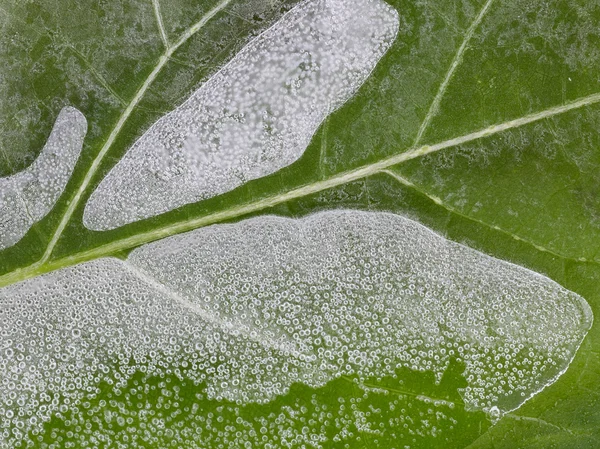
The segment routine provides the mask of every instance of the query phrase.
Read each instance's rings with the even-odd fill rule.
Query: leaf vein
[[[152,0],[154,12],[159,30],[161,38],[167,51],[169,50],[170,46],[168,38],[163,22],[160,6],[159,0]]]
[[[571,435],[575,435],[575,433],[569,429],[564,427],[559,426],[544,420],[540,418],[525,416],[517,415],[510,413],[504,415],[509,418],[513,419],[517,421],[524,421],[533,422],[538,424],[542,426],[554,428],[554,429],[566,432]]]
[[[440,85],[435,97],[419,129],[413,146],[418,146],[432,119],[438,112],[442,99],[453,76],[456,70],[460,66],[465,51],[476,30],[486,14],[494,0],[487,0],[477,16],[471,24],[466,33],[462,43],[452,61],[444,79]]]
[[[319,181],[269,197],[211,214],[171,224],[143,233],[121,239],[54,261],[49,261],[49,254],[39,261],[31,265],[0,276],[0,287],[50,271],[97,258],[106,256],[156,240],[204,226],[235,218],[271,207],[295,199],[319,192],[373,175],[400,163],[442,150],[453,147],[538,121],[600,102],[600,93],[596,93],[567,104],[559,106],[477,131],[469,134],[432,145],[427,145],[400,153],[375,163],[342,173],[327,179]],[[83,195],[84,183],[77,193]],[[72,216],[74,209],[72,200],[70,207]],[[54,245],[60,235],[53,237]],[[62,223],[61,233],[67,223]],[[95,174],[88,172],[90,178]],[[557,254],[558,257],[565,257]]]
[[[43,264],[48,261],[57,243],[64,231],[92,180],[98,171],[101,164],[104,158],[119,134],[131,114],[159,73],[166,64],[172,54],[191,37],[201,29],[208,21],[229,4],[232,0],[223,0],[209,11],[197,22],[185,31],[180,39],[163,54],[159,59],[156,65],[129,103],[127,107],[122,113],[107,139],[96,157],[93,161],[84,178],[71,199],[65,212],[61,218],[59,224],[38,264]]]
[[[123,106],[126,106],[126,101],[114,90],[106,80],[96,69],[85,56],[72,45],[68,43],[66,45],[68,49],[72,51],[84,64],[101,85]]]
[[[452,214],[482,225],[488,228],[502,233],[514,239],[525,243],[540,251],[545,252],[561,259],[583,261],[580,259],[573,259],[565,257],[549,249],[521,237],[517,234],[468,215],[461,212],[444,203],[440,198],[430,194],[407,179],[390,170],[382,170],[381,173],[385,173],[400,183],[414,190],[437,204]]]
[[[154,290],[160,292],[180,305],[198,315],[204,320],[230,335],[241,335],[246,338],[259,344],[268,349],[273,349],[293,356],[304,361],[308,358],[306,354],[300,353],[292,342],[279,339],[275,340],[267,338],[263,335],[254,335],[250,332],[244,331],[243,327],[232,322],[221,319],[213,314],[184,297],[138,267],[125,261],[127,268],[135,275]]]

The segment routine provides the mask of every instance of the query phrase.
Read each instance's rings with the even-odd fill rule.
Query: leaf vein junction
[[[381,171],[381,173],[385,173],[400,183],[412,189],[431,200],[451,213],[455,215],[477,223],[491,229],[493,229],[511,237],[516,240],[524,242],[540,251],[548,253],[560,258],[565,258],[565,257],[549,249],[537,244],[532,241],[523,238],[516,234],[503,229],[495,225],[490,224],[486,222],[472,217],[467,214],[461,212],[444,203],[441,199],[431,194],[420,188],[410,181],[394,172],[386,169]]]
[[[168,38],[166,31],[164,27],[160,6],[159,0],[152,0],[154,12],[161,37],[162,40],[167,51],[169,50],[170,46]]]
[[[75,209],[75,200],[79,201],[87,184],[83,183],[70,205],[70,215],[65,214],[66,219],[61,222],[62,228],[57,231],[45,255],[40,261],[28,266],[0,276],[0,287],[24,280],[47,272],[97,258],[107,256],[156,240],[201,227],[236,218],[284,203],[288,201],[313,194],[376,174],[406,161],[467,143],[539,121],[600,102],[600,93],[595,93],[572,102],[482,129],[478,131],[431,145],[426,145],[397,154],[372,164],[367,165],[294,189],[225,210],[156,228],[150,231],[120,239],[106,244],[59,259],[49,260],[51,251]],[[88,184],[98,167],[93,165],[86,177]],[[94,162],[100,163],[98,159]]]
[[[90,183],[96,174],[104,158],[122,129],[131,114],[159,73],[165,65],[173,53],[191,37],[201,29],[208,21],[229,4],[232,0],[223,0],[209,11],[197,22],[185,31],[180,39],[173,46],[169,47],[159,59],[157,64],[141,86],[126,108],[122,113],[112,131],[88,170],[83,180],[68,204],[68,206],[41,259],[38,265],[48,261],[57,243],[74,213]]]

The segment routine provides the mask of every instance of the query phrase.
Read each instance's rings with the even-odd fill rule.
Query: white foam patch
[[[73,107],[67,107],[62,109],[56,120],[50,135],[41,153],[31,166],[21,172],[11,176],[0,179],[0,249],[10,247],[19,241],[34,224],[46,216],[62,193],[71,175],[80,154],[87,129],[87,123],[83,114]]]
[[[439,380],[453,358],[464,362],[467,387],[461,392],[468,407],[489,412],[494,418],[514,408],[555,380],[568,366],[592,322],[592,312],[583,298],[534,272],[488,256],[445,239],[413,221],[392,214],[347,211],[321,213],[299,220],[263,216],[232,225],[218,225],[162,240],[133,251],[127,262],[106,258],[53,272],[0,290],[0,438],[0,447],[10,447],[32,428],[47,420],[65,404],[76,405],[85,394],[94,393],[102,381],[122,387],[138,369],[152,375],[175,373],[183,366],[194,381],[205,383],[208,397],[230,399],[239,403],[264,402],[286,393],[294,381],[317,387],[341,375],[356,375],[361,379],[392,375],[400,367],[433,372]]]
[[[249,181],[274,172],[296,161],[303,153],[321,122],[355,93],[393,42],[398,30],[397,12],[381,0],[308,0],[295,7],[271,28],[252,41],[228,64],[201,87],[182,105],[158,121],[137,141],[91,196],[84,213],[84,224],[92,230],[107,230],[227,192]]]

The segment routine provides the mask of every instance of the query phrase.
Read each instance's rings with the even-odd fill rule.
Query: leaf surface
[[[273,173],[297,160],[308,145],[314,133],[325,118],[353,95],[392,43],[397,33],[397,12],[384,2],[358,0],[352,1],[307,1],[295,7],[274,25],[248,44],[233,59],[174,111],[159,120],[137,141],[91,196],[84,213],[84,225],[95,230],[107,230],[227,192],[251,180]]]
[[[300,160],[270,175],[250,181],[229,192],[106,232],[90,232],[83,224],[83,211],[88,198],[124,154],[158,119],[179,106],[253,38],[271,26],[297,2],[243,1],[199,2],[183,0],[110,2],[87,5],[68,0],[28,3],[5,0],[0,3],[1,50],[0,85],[0,174],[11,177],[32,163],[43,145],[60,110],[68,104],[82,111],[90,125],[83,151],[68,185],[52,211],[32,227],[19,243],[0,252],[0,285],[10,285],[52,271],[109,256],[124,257],[137,246],[203,226],[267,214],[294,218],[329,209],[382,210],[413,218],[450,239],[545,275],[584,298],[596,314],[599,302],[597,167],[599,87],[597,77],[600,6],[595,2],[509,0],[441,2],[395,0],[388,2],[398,13],[398,37],[355,95],[322,123]],[[340,377],[316,388],[296,383],[285,394],[265,404],[241,404],[208,396],[205,385],[197,385],[175,372],[151,378],[134,372],[122,386],[103,382],[81,406],[61,409],[34,438],[39,447],[77,445],[78,427],[92,426],[94,446],[132,446],[130,427],[153,428],[145,446],[164,447],[176,443],[198,417],[220,429],[205,440],[191,437],[189,447],[226,445],[225,429],[234,421],[253,442],[277,434],[281,445],[334,447],[352,440],[355,447],[396,447],[399,440],[412,447],[594,447],[599,444],[600,330],[594,323],[566,372],[554,383],[493,425],[483,413],[467,411],[458,390],[468,387],[464,366],[449,365],[443,379],[402,368],[392,376],[364,379]],[[334,437],[339,428],[348,429],[341,441]],[[399,416],[411,416],[413,423],[402,422]],[[83,408],[90,421],[79,421]],[[293,422],[287,428],[273,422]]]
[[[116,388],[126,385],[139,370],[149,377],[171,375],[205,386],[206,399],[240,404],[267,403],[289,393],[294,382],[317,389],[336,379],[357,378],[356,387],[367,393],[379,386],[369,380],[395,376],[400,369],[431,373],[439,385],[452,363],[463,363],[466,386],[458,390],[468,411],[484,411],[495,421],[556,380],[567,367],[592,323],[592,312],[583,298],[532,272],[449,241],[407,218],[379,212],[339,211],[316,214],[300,220],[263,216],[231,225],[216,225],[143,246],[133,251],[125,262],[104,258],[60,270],[0,290],[0,305],[5,353],[0,358],[6,386],[0,390],[1,427],[13,434],[2,442],[8,448],[28,441],[24,434],[40,432],[37,422],[46,422],[67,403],[77,411],[83,401],[97,399],[96,385],[117,379]],[[418,432],[420,445],[437,436],[435,429],[424,429],[413,414],[397,410],[396,419],[410,433]],[[349,430],[375,424],[356,415],[335,429],[334,439],[351,445],[362,440]],[[453,402],[416,395],[417,399],[450,413],[437,416],[443,441],[449,441],[443,429],[453,424]],[[264,435],[261,445],[280,445],[283,432],[295,433],[300,423],[292,421],[273,435]],[[242,445],[237,426],[230,423],[222,437]],[[398,424],[373,431],[387,440],[397,438]],[[217,431],[209,424],[189,425],[192,432],[213,434]],[[314,427],[310,438],[327,441],[327,433]],[[77,440],[91,442],[93,433],[80,431]],[[176,437],[186,445],[195,443],[184,432]],[[271,426],[274,419],[262,417]],[[85,414],[75,419],[86,422]]]
[[[57,201],[70,177],[81,150],[87,126],[85,119],[81,113],[73,108],[64,108],[59,115],[46,144],[40,155],[33,164],[21,172],[8,177],[0,178],[0,237],[0,249],[12,246],[22,238],[36,222],[44,218]]]

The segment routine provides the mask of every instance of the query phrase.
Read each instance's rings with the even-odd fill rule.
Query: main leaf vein
[[[372,164],[367,165],[281,193],[217,212],[166,225],[146,232],[116,240],[106,244],[59,259],[51,260],[47,257],[31,265],[0,276],[0,287],[33,277],[43,273],[97,258],[108,256],[153,241],[201,227],[233,219],[332,188],[376,174],[406,161],[454,147],[565,113],[587,106],[600,103],[600,93],[595,93],[572,102],[479,130],[475,132],[431,145],[426,145],[397,154]]]

